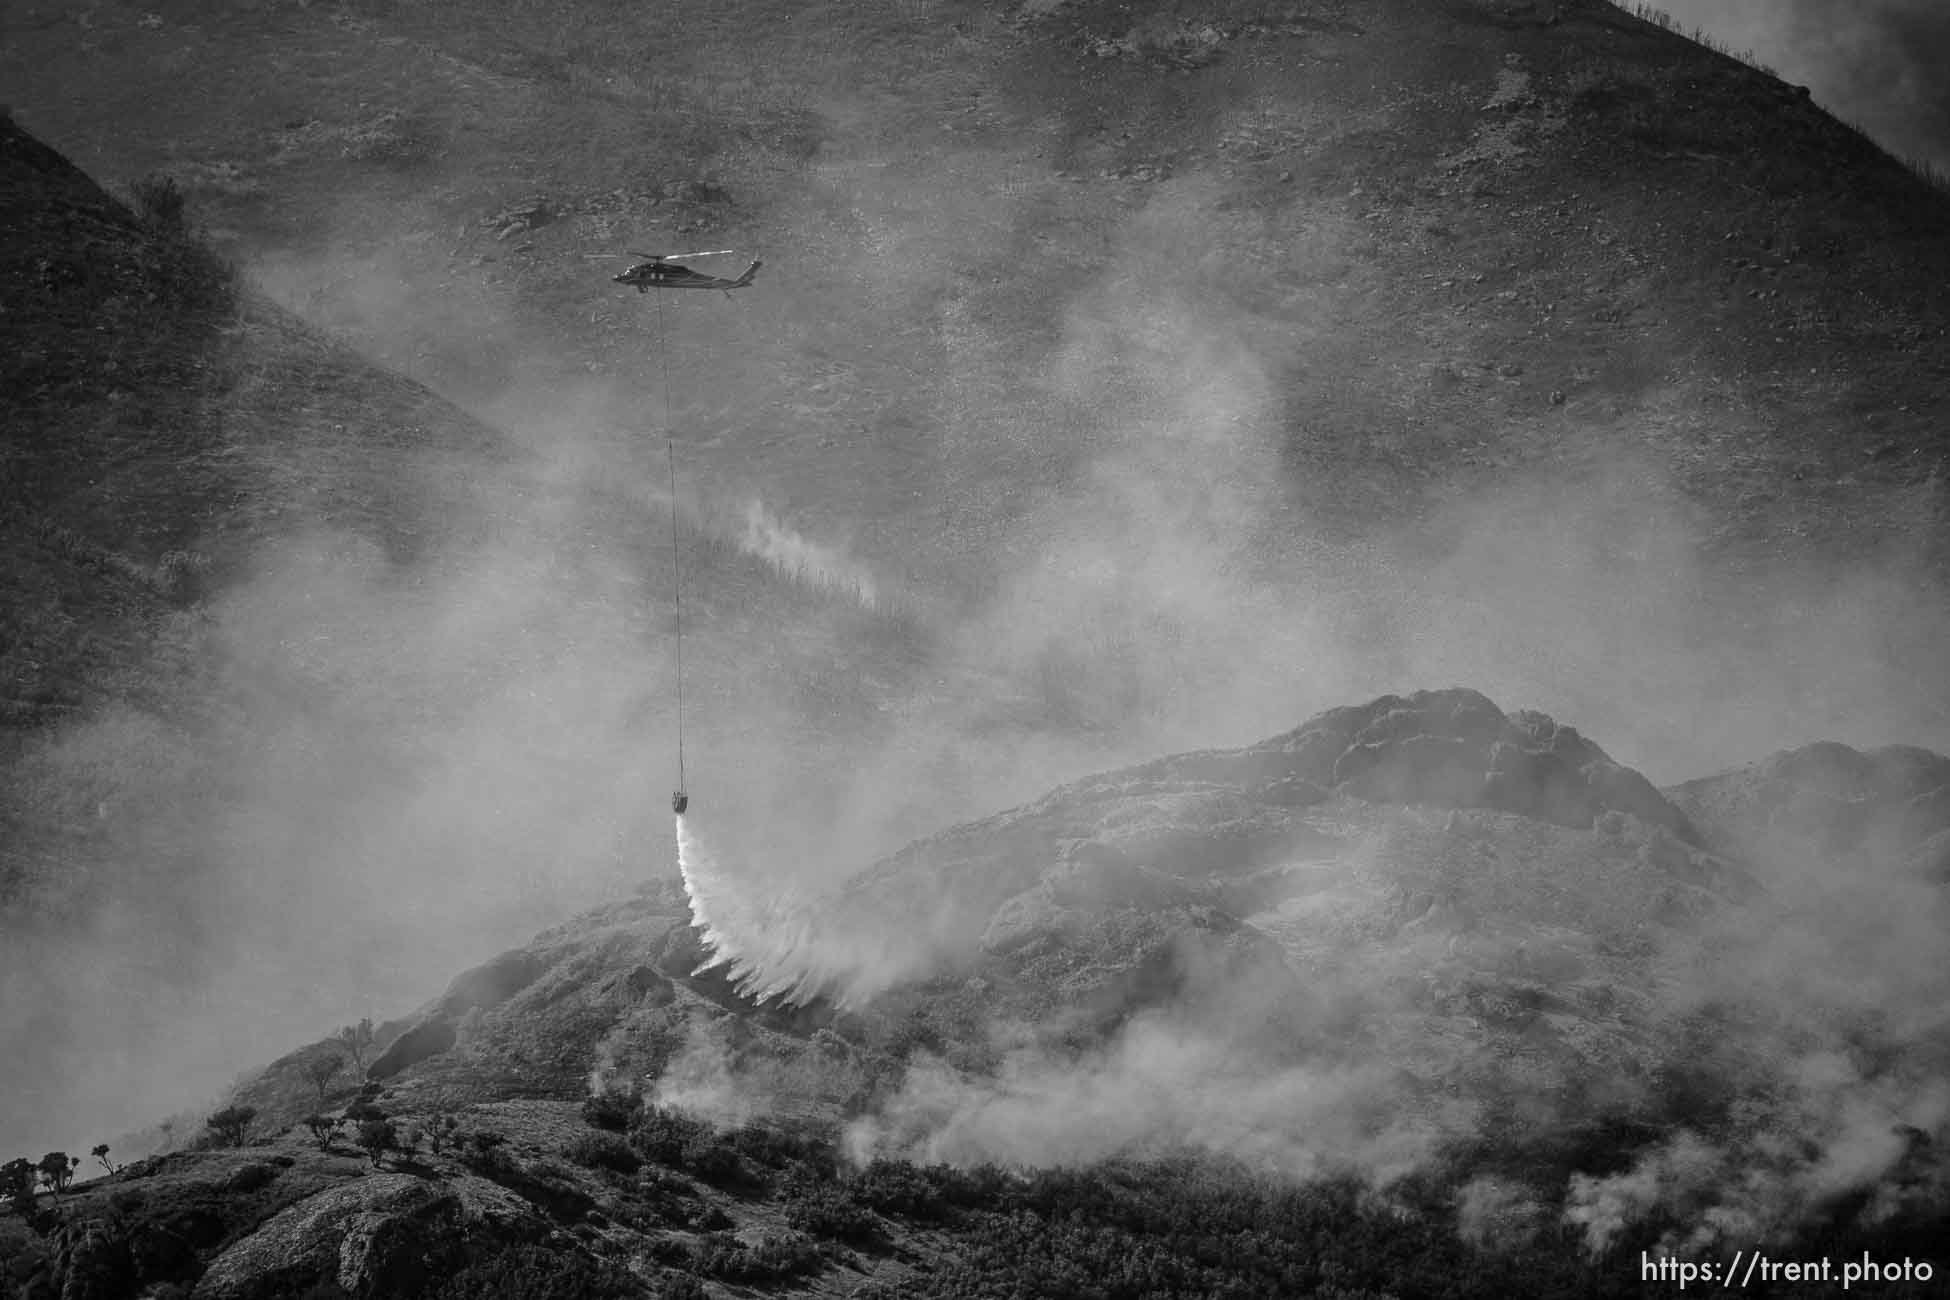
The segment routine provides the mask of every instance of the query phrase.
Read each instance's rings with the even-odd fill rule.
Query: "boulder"
[[[469,1174],[441,1183],[399,1173],[377,1173],[317,1194],[280,1212],[214,1259],[192,1293],[194,1300],[254,1300],[258,1297],[302,1293],[306,1288],[328,1280],[352,1295],[415,1295],[467,1259],[470,1245],[479,1242],[544,1238],[548,1227],[519,1196]]]

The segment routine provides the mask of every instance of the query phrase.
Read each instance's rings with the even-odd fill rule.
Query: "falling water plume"
[[[738,993],[760,1002],[775,999],[786,1005],[806,1004],[825,994],[844,1007],[854,1000],[848,990],[857,984],[858,958],[846,956],[848,945],[822,937],[815,922],[816,908],[807,901],[779,891],[762,900],[754,898],[751,890],[730,879],[704,847],[684,815],[675,817],[679,867],[693,918],[709,956],[693,975],[722,967]]]

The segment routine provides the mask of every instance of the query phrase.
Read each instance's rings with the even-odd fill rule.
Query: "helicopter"
[[[613,282],[635,286],[641,294],[652,288],[715,289],[727,292],[749,286],[763,263],[756,258],[743,273],[734,279],[707,275],[677,263],[675,259],[728,255],[736,250],[714,250],[708,251],[674,254],[631,253],[646,259],[613,278]]]

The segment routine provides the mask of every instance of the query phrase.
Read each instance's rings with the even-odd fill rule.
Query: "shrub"
[[[685,1148],[698,1139],[710,1139],[708,1126],[662,1107],[648,1106],[642,1108],[633,1119],[629,1131],[629,1143],[646,1159],[669,1165],[684,1163]]]
[[[643,1159],[627,1142],[609,1133],[593,1133],[580,1136],[569,1143],[563,1154],[576,1164],[591,1168],[605,1169],[624,1174],[634,1174],[643,1165]]]
[[[577,1251],[558,1251],[536,1244],[513,1245],[495,1254],[464,1267],[425,1293],[433,1300],[618,1300],[643,1294],[640,1283],[627,1270]]]
[[[686,1273],[679,1273],[671,1275],[663,1281],[661,1289],[658,1294],[661,1300],[707,1300],[708,1292],[701,1281],[693,1275]]]
[[[358,1126],[356,1140],[358,1145],[367,1152],[376,1168],[386,1153],[396,1149],[400,1143],[392,1121],[384,1119],[362,1121]]]
[[[478,1152],[497,1149],[505,1145],[508,1139],[505,1134],[489,1130],[478,1130],[467,1134],[467,1145]]]
[[[160,230],[173,233],[180,232],[185,228],[185,196],[177,181],[169,175],[154,173],[135,181],[130,188],[139,215],[147,222]]]
[[[244,1105],[233,1105],[219,1111],[207,1118],[206,1124],[221,1145],[240,1146],[244,1144],[250,1126],[258,1114],[255,1107]]]
[[[375,1032],[370,1018],[365,1018],[356,1024],[342,1027],[334,1036],[335,1041],[343,1046],[352,1059],[355,1071],[362,1075],[366,1068],[366,1057],[375,1044]],[[367,1087],[376,1095],[379,1085],[369,1083]],[[365,1097],[366,1093],[363,1088],[361,1095]]]
[[[679,1161],[685,1169],[701,1179],[716,1185],[744,1178],[745,1168],[737,1152],[712,1134],[702,1133],[684,1142]]]
[[[80,1162],[62,1152],[49,1152],[42,1158],[37,1167],[41,1182],[55,1192],[57,1196],[65,1190]]]
[[[699,1273],[732,1282],[758,1283],[784,1281],[818,1271],[824,1266],[824,1260],[815,1242],[801,1233],[765,1234],[755,1244],[747,1245],[728,1233],[714,1232],[705,1236],[694,1250],[694,1266]]]
[[[423,1127],[432,1154],[441,1155],[448,1144],[457,1138],[458,1120],[451,1113],[437,1112],[428,1117]]]
[[[31,1214],[37,1203],[35,1190],[36,1182],[36,1166],[26,1158],[17,1158],[0,1167],[0,1193],[4,1193],[13,1209],[25,1215]]]
[[[907,1217],[938,1220],[947,1216],[948,1205],[933,1181],[921,1170],[905,1162],[877,1159],[846,1181],[845,1188],[856,1202],[879,1212]]]
[[[626,1132],[642,1108],[640,1095],[606,1091],[589,1097],[583,1104],[582,1113],[585,1122],[596,1128],[618,1132]]]
[[[742,1155],[765,1167],[777,1169],[797,1165],[830,1177],[837,1168],[836,1145],[829,1135],[817,1133],[797,1133],[765,1125],[750,1124],[733,1131],[729,1136],[730,1145]]]
[[[837,1240],[860,1246],[870,1246],[882,1240],[881,1226],[876,1217],[843,1189],[827,1185],[811,1185],[795,1191],[788,1199],[786,1222],[789,1227],[813,1236]]]
[[[277,1178],[279,1170],[269,1164],[253,1163],[235,1170],[225,1182],[226,1190],[245,1193],[257,1190],[271,1183]]]
[[[342,1070],[345,1059],[333,1053],[311,1060],[303,1069],[304,1076],[317,1090],[320,1108],[324,1106],[330,1083]]]

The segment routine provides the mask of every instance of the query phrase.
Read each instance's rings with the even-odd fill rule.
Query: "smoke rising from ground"
[[[10,1121],[35,1125],[131,1126],[215,1092],[248,1062],[366,1015],[395,1015],[458,970],[620,888],[634,877],[641,790],[652,781],[629,705],[664,689],[658,653],[645,649],[634,578],[606,561],[571,558],[514,537],[414,582],[358,539],[320,531],[262,557],[259,577],[220,602],[201,649],[217,673],[198,728],[188,735],[142,728],[140,716],[114,710],[77,726],[37,758],[51,783],[112,786],[107,818],[139,815],[149,851],[178,872],[167,879],[136,877],[83,934],[65,933],[44,952],[8,946],[4,987],[8,1025],[42,1025],[36,1062],[51,1091],[19,1088]],[[141,1062],[140,1069],[104,1074],[94,1062]],[[106,771],[95,736],[116,755]]]
[[[1950,1135],[1950,978],[1939,957],[1950,931],[1950,909],[1940,884],[1917,877],[1903,858],[1872,846],[1842,856],[1823,848],[1818,827],[1805,838],[1782,834],[1752,848],[1768,894],[1710,919],[1688,959],[1675,964],[1662,1022],[1694,1037],[1674,1043],[1675,1066],[1698,1072],[1694,1092],[1730,1104],[1724,1115],[1675,1116],[1682,1126],[1617,1175],[1573,1177],[1563,1211],[1595,1254],[1608,1250],[1622,1231],[1652,1216],[1687,1225],[1668,1234],[1666,1247],[1681,1254],[1784,1239],[1841,1211],[1872,1223],[1945,1192],[1943,1164],[1925,1158]]]
[[[1233,1158],[1271,1174],[1299,1179],[1355,1166],[1385,1182],[1426,1162],[1442,1139],[1470,1131],[1469,1107],[1430,1120],[1396,1104],[1388,1066],[1274,1065],[1212,1033],[1141,1017],[1100,1054],[1081,1063],[1026,1049],[1006,1056],[995,1078],[973,1078],[922,1055],[911,1061],[900,1090],[874,1113],[855,1122],[847,1132],[848,1151],[858,1163],[882,1156],[919,1162],[1045,1168],[1190,1151]]]
[[[714,955],[748,991],[786,996],[823,984],[864,996],[925,967],[915,957],[812,929],[815,901],[904,838],[1032,798],[1060,780],[1172,750],[1255,741],[1324,708],[1392,690],[1460,682],[1575,724],[1661,781],[1817,738],[1950,744],[1942,682],[1929,680],[1950,616],[1920,600],[1904,558],[1776,582],[1757,627],[1731,627],[1699,555],[1708,531],[1673,486],[1621,449],[1601,473],[1554,475],[1452,499],[1354,539],[1319,526],[1299,466],[1367,453],[1368,426],[1317,414],[1336,398],[1333,345],[1387,276],[1337,197],[1309,196],[1284,228],[1219,203],[1225,186],[1191,167],[1124,206],[1080,216],[1074,288],[1030,311],[1012,298],[1018,248],[1060,191],[1035,153],[1060,132],[1048,124],[935,164],[870,157],[871,105],[835,99],[829,155],[774,236],[791,249],[728,311],[682,308],[675,403],[687,500],[754,502],[725,535],[782,572],[872,607],[900,572],[952,577],[925,670],[903,680],[866,652],[835,645],[820,683],[880,673],[887,685],[866,741],[845,744],[820,731],[837,710],[767,659],[782,625],[752,604],[740,640],[697,643],[691,783],[700,803],[678,826],[680,870]],[[46,784],[125,801],[166,845],[133,845],[129,860],[200,864],[183,889],[146,889],[103,910],[80,939],[9,946],[0,1019],[58,1047],[18,1111],[23,1133],[85,1123],[71,1149],[225,1084],[233,1073],[363,1014],[398,1015],[457,970],[639,877],[658,842],[671,747],[660,509],[605,516],[582,493],[600,488],[663,504],[655,338],[635,294],[587,306],[588,332],[569,341],[517,323],[517,291],[420,265],[390,240],[445,216],[348,202],[336,224],[378,250],[275,259],[259,270],[268,288],[507,424],[549,467],[497,507],[492,544],[419,571],[397,570],[367,542],[323,532],[293,539],[217,611],[212,729],[188,746],[125,712],[83,722],[37,756]],[[1338,1074],[1199,1061],[1200,1042],[1141,1026],[1082,1069],[1019,1055],[1001,1088],[921,1073],[870,1138],[899,1150],[1019,1151],[1018,1128],[1076,1155],[1121,1150],[1136,1138],[1115,1107],[1128,1102],[1182,1141],[1234,1150],[1241,1135],[1186,1100],[1207,1086],[1280,1134],[1282,1105],[1338,1123],[1358,1088]],[[888,423],[864,429],[834,393],[852,385]],[[934,366],[951,377],[938,403],[901,405]],[[1662,400],[1705,408],[1705,394],[1677,388],[1645,399],[1646,422]],[[787,416],[738,396],[749,384],[792,402]],[[888,324],[922,301],[922,345]],[[1431,358],[1390,336],[1402,374]],[[1280,1158],[1302,1167],[1318,1148],[1296,1141]]]

